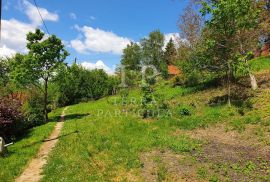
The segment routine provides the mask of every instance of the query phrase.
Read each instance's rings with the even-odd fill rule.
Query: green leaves
[[[59,39],[54,35],[50,36],[46,39],[44,39],[45,34],[38,29],[37,29],[35,33],[31,33],[31,31],[27,36],[27,48],[29,49],[29,53],[27,57],[27,63],[29,66],[29,71],[31,71],[33,75],[38,75],[38,79],[42,78],[43,79],[50,79],[53,75],[53,73],[61,63],[63,63],[67,56],[69,55],[67,51],[65,50],[61,40]]]

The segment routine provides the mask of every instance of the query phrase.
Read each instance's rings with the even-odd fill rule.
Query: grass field
[[[270,65],[270,57],[263,57],[261,58],[257,58],[250,61],[249,64],[250,65],[252,70],[255,72],[261,71],[269,69]]]
[[[209,89],[197,92],[187,91],[183,88],[172,88],[168,82],[156,88],[156,93],[162,93],[162,97],[168,102],[172,117],[161,117],[153,119],[142,119],[135,114],[138,106],[134,102],[140,100],[138,91],[132,92],[127,100],[133,101],[124,106],[119,103],[120,97],[112,97],[93,102],[79,104],[69,107],[63,133],[66,137],[62,139],[50,157],[49,162],[45,169],[43,181],[154,181],[176,181],[181,178],[196,181],[232,181],[237,180],[269,181],[269,154],[265,151],[269,151],[269,136],[270,132],[268,116],[270,103],[266,101],[270,99],[269,91],[260,90],[254,98],[249,101],[255,109],[251,110],[244,106],[236,105],[229,109],[225,103],[211,106],[207,104],[214,98],[221,96],[226,93],[224,89]],[[189,115],[181,115],[183,108],[187,109],[190,113]],[[74,133],[77,129],[80,133]],[[264,100],[264,104],[260,104]]]
[[[14,180],[23,170],[28,161],[35,156],[43,140],[47,138],[53,129],[53,128],[55,124],[53,121],[42,126],[37,127],[32,129],[24,136],[19,140],[15,142],[15,144],[9,147],[7,156],[0,158],[0,181],[3,182],[7,182],[14,181]]]
[[[183,180],[196,181],[270,181],[270,175],[270,102],[270,89],[263,87],[254,92],[248,99],[243,98],[234,102],[230,109],[224,101],[226,94],[226,88],[212,88],[204,89],[173,87],[170,81],[159,83],[154,89],[156,98],[164,101],[167,105],[170,116],[162,115],[156,118],[143,119],[139,115],[141,94],[139,90],[132,90],[126,100],[127,104],[123,104],[120,96],[114,96],[91,102],[70,106],[66,113],[65,122],[58,144],[50,155],[48,163],[44,169],[44,182],[65,181],[65,182],[82,181],[179,181]],[[8,156],[0,159],[0,181],[13,181],[22,171],[27,162],[35,155],[41,143],[50,133],[55,123],[51,123],[32,129],[27,135],[10,147]],[[266,58],[250,61],[251,67],[256,72],[263,71],[270,67],[270,61]],[[51,114],[50,118],[54,121],[59,119],[62,109],[58,109]],[[241,90],[242,95],[245,90]]]

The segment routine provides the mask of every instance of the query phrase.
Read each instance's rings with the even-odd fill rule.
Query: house
[[[261,56],[269,56],[269,44],[265,44],[262,49]]]
[[[168,65],[168,72],[169,76],[173,77],[178,75],[181,74],[181,71],[177,66],[173,65]]]

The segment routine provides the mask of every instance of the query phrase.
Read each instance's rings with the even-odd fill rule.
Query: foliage
[[[44,107],[44,118],[47,123],[48,119],[48,84],[50,80],[53,76],[58,67],[63,63],[68,54],[69,53],[65,50],[61,40],[54,35],[50,36],[47,38],[43,37],[46,35],[38,29],[34,33],[30,32],[27,36],[27,47],[29,51],[27,55],[23,57],[19,55],[21,63],[16,61],[17,67],[21,71],[15,72],[15,78],[22,78],[21,75],[22,73],[25,77],[27,74],[29,79],[26,80],[30,83],[36,82],[43,81],[43,87],[42,91],[44,94],[44,99],[43,103]]]
[[[188,108],[184,107],[183,106],[180,110],[180,112],[179,112],[181,116],[190,116],[191,114],[190,110]]]
[[[22,130],[23,115],[21,111],[20,110],[20,104],[18,101],[9,99],[7,98],[1,98],[0,96],[0,136],[4,136],[6,139],[10,139],[10,137],[14,136],[16,133]]]
[[[117,85],[119,85],[119,81],[117,77],[109,76],[102,70],[87,70],[76,64],[71,65],[73,66],[68,66],[62,65],[61,69],[59,69],[58,74],[54,80],[54,82],[57,88],[57,103],[61,106],[69,105],[81,102],[82,101],[92,100],[96,100],[101,98],[107,95],[110,95],[116,92]]]
[[[259,24],[258,29],[261,35],[262,41],[267,44],[270,45],[270,34],[269,36],[270,28],[270,1],[268,0],[258,0],[257,3],[257,7],[260,11],[259,20]]]
[[[142,100],[142,108],[143,112],[142,113],[142,117],[145,118],[153,117],[155,116],[156,108],[155,110],[156,105],[156,101],[155,101],[153,93],[153,89],[151,88],[149,84],[145,84],[142,88],[142,95],[143,93]]]
[[[191,73],[197,74],[199,70],[202,78],[209,76],[215,78],[226,78],[228,87],[228,100],[230,106],[231,90],[231,83],[238,71],[251,73],[248,68],[247,60],[250,59],[250,50],[256,38],[246,39],[247,35],[253,33],[257,25],[258,11],[254,11],[255,3],[251,0],[245,0],[241,1],[235,0],[227,0],[215,1],[209,0],[211,1],[203,1],[201,12],[203,16],[207,17],[206,24],[201,34],[200,40],[193,49],[193,54],[190,56],[186,67],[191,71],[183,71],[192,76]],[[196,68],[194,72],[190,70]]]
[[[33,87],[27,91],[27,99],[25,103],[23,104],[22,109],[23,115],[25,119],[24,118],[24,123],[23,123],[25,128],[30,128],[44,124],[43,105],[43,97],[42,93],[39,92],[39,90]]]
[[[210,60],[209,64],[216,67],[216,71],[231,72],[227,74],[232,74],[231,71],[232,67],[238,64],[238,59],[239,55],[245,55],[248,53],[240,51],[242,43],[239,37],[244,32],[251,30],[256,26],[256,22],[258,13],[253,10],[254,3],[250,0],[245,0],[241,1],[233,0],[225,1],[212,1],[208,4],[203,2],[203,8],[201,11],[204,16],[209,15],[212,17],[207,21],[206,26],[208,33],[205,41],[206,51],[210,51],[209,52],[206,57]]]
[[[167,77],[168,72],[167,67],[166,61],[164,59],[164,53],[163,49],[164,45],[164,35],[158,30],[150,33],[148,37],[141,40],[141,43],[143,55],[143,59],[142,63],[146,65],[154,65],[157,70],[158,71],[162,73],[163,77]]]
[[[123,51],[123,53],[121,61],[121,65],[125,66],[125,69],[128,70],[140,71],[141,67],[141,63],[142,55],[141,47],[136,43],[131,42],[131,43],[127,45],[127,46]]]
[[[178,26],[180,31],[180,35],[182,39],[184,39],[188,42],[187,46],[192,49],[192,47],[193,49],[201,37],[201,33],[203,26],[203,19],[201,15],[199,13],[197,9],[196,4],[191,1],[191,3],[185,8],[183,13],[179,18],[178,22]]]
[[[186,62],[192,54],[194,50],[195,50],[197,45],[200,41],[201,37],[201,33],[203,28],[203,19],[199,12],[198,11],[197,3],[192,2],[191,0],[190,3],[184,10],[183,14],[179,17],[178,22],[178,27],[180,31],[180,34],[181,40],[179,40],[177,52],[178,52],[178,60]]]
[[[164,57],[165,60],[167,65],[173,64],[174,66],[176,61],[177,55],[177,53],[175,45],[173,40],[172,37],[166,46],[165,50]]]
[[[5,87],[7,84],[9,80],[9,76],[8,73],[10,72],[9,59],[6,59],[0,58],[0,87]]]

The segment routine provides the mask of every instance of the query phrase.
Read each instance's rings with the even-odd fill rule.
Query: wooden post
[[[5,142],[3,138],[1,136],[0,139],[0,156],[4,154],[5,150]]]

